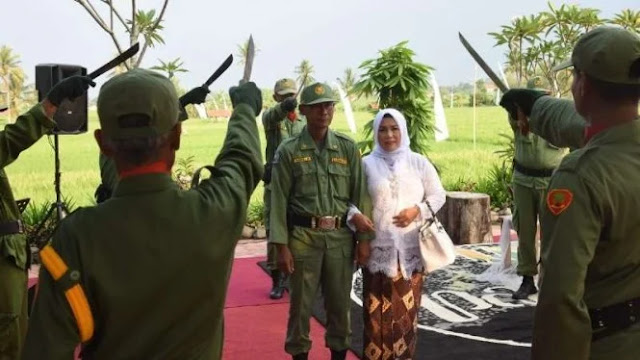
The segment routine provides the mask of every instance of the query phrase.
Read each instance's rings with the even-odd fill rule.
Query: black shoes
[[[523,276],[523,280],[521,285],[517,291],[512,295],[512,298],[518,300],[523,299],[527,299],[529,295],[536,294],[538,290],[537,289],[534,283],[533,276]]]
[[[331,360],[345,360],[347,352],[346,348],[345,350],[338,351],[331,349]],[[294,360],[307,360],[308,358],[308,353],[298,353],[300,354],[293,355],[292,358]]]
[[[271,270],[272,284],[272,288],[269,295],[271,299],[281,299],[286,289],[287,291],[286,284],[287,276],[278,270]]]
[[[344,350],[338,351],[331,349],[331,360],[345,360],[346,358],[347,351],[346,349]]]
[[[308,353],[301,353],[299,354],[293,355],[292,358],[294,360],[307,360],[308,358]]]

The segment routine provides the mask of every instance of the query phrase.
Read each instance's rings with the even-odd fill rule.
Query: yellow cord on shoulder
[[[94,330],[94,321],[88,301],[84,292],[80,284],[76,284],[65,291],[65,296],[71,308],[78,327],[81,341],[86,342],[92,338]],[[55,281],[59,280],[68,270],[68,266],[51,245],[48,244],[40,250],[40,260]]]

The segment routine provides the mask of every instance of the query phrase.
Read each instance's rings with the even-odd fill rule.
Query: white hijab
[[[400,158],[405,156],[411,153],[410,146],[410,139],[409,137],[405,118],[401,112],[392,108],[387,108],[381,110],[377,113],[373,123],[374,147],[372,153],[372,155],[383,159],[387,164],[392,165]],[[384,150],[380,145],[378,141],[378,133],[382,120],[387,115],[391,116],[396,122],[401,132],[400,146],[396,150],[389,152]]]

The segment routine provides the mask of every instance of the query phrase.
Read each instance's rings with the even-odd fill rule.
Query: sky
[[[460,43],[457,35],[459,30],[493,68],[504,61],[505,47],[494,47],[495,42],[488,32],[500,31],[500,26],[509,24],[514,17],[534,14],[548,9],[547,0],[442,0],[438,1],[340,0],[309,1],[305,0],[245,0],[223,1],[201,0],[169,0],[162,35],[166,43],[148,49],[143,61],[143,67],[158,65],[160,59],[167,61],[180,57],[189,72],[177,74],[182,86],[188,88],[202,84],[228,55],[237,53],[239,45],[252,34],[258,49],[251,78],[261,87],[269,88],[281,77],[295,77],[294,68],[305,58],[314,66],[314,76],[317,80],[331,82],[342,75],[347,67],[356,69],[364,60],[377,57],[377,52],[405,40],[416,53],[415,60],[434,67],[436,79],[441,86],[473,81],[475,70],[474,62]],[[81,65],[92,71],[117,54],[111,39],[75,0],[0,0],[0,45],[9,45],[20,57],[22,66],[28,76],[28,82],[34,82],[36,64],[57,63]],[[609,0],[561,1],[551,1],[556,6],[565,3],[601,9],[601,17],[610,17],[624,9],[638,9],[638,0]],[[242,77],[243,68],[236,57],[233,65],[209,88],[214,91],[227,89]],[[137,0],[138,9],[160,8],[162,0]],[[125,17],[130,13],[130,0],[113,0]],[[117,34],[125,49],[128,44],[127,37],[121,31]],[[100,0],[91,0],[98,9],[107,10]],[[103,76],[96,80],[100,86],[108,77]]]

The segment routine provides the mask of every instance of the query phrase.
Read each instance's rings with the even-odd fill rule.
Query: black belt
[[[526,167],[520,164],[515,160],[513,162],[514,169],[524,175],[535,177],[548,177],[552,176],[553,172],[556,169],[534,169]]]
[[[0,223],[0,236],[15,234],[22,233],[24,232],[23,223],[19,220],[13,220],[15,221],[3,222],[5,223]]]
[[[637,298],[623,302],[595,309],[589,309],[593,333],[592,337],[592,341],[596,341],[602,338],[610,335],[627,328],[634,324],[640,320],[640,298]]]
[[[346,226],[346,215],[341,217],[339,216],[309,216],[293,214],[289,214],[289,226],[296,226],[305,227],[313,229],[330,230],[334,230],[339,229]]]

